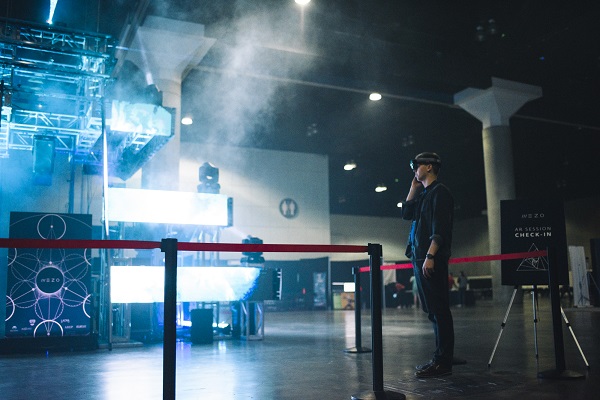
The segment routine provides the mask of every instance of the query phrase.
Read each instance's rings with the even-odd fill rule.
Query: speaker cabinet
[[[195,309],[191,311],[191,342],[194,344],[207,344],[213,342],[213,309]]]

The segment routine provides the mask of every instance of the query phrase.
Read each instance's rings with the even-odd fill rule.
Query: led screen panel
[[[232,199],[225,195],[215,194],[124,188],[109,188],[107,194],[107,217],[108,221],[129,222],[177,224],[183,225],[187,224],[203,226],[232,226]]]
[[[248,267],[177,267],[177,302],[190,302],[235,301],[247,299],[257,287],[262,268]],[[159,303],[164,302],[164,267],[158,266],[111,266],[111,303]]]

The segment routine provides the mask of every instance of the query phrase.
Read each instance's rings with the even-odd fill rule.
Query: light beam
[[[53,17],[58,1],[59,0],[50,0],[50,5],[49,16],[47,22],[48,24],[52,24],[53,22]]]

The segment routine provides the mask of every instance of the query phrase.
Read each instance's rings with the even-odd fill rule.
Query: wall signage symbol
[[[298,214],[299,210],[298,205],[295,200],[294,200],[290,198],[285,198],[280,202],[279,206],[279,210],[282,216],[288,219],[292,219],[296,217]]]

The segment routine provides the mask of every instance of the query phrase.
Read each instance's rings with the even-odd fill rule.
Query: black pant
[[[437,257],[434,261],[434,272],[430,278],[425,278],[422,272],[423,260],[413,260],[413,265],[418,287],[423,310],[428,314],[428,318],[433,324],[433,329],[435,336],[436,349],[433,355],[433,360],[447,366],[451,366],[453,357],[454,345],[454,337],[453,320],[450,308],[448,285],[448,264],[447,260],[438,260]]]

